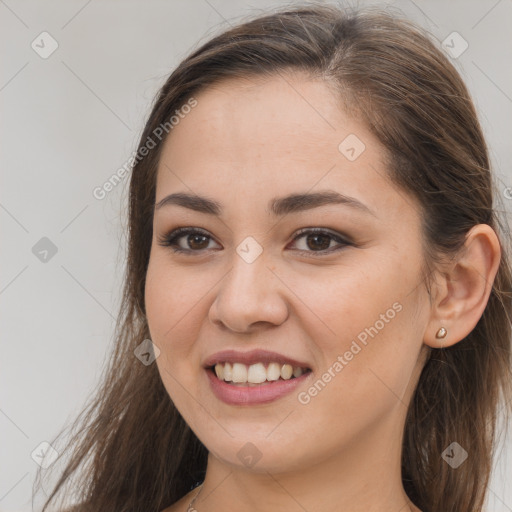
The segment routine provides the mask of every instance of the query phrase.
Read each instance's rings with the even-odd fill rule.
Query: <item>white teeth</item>
[[[254,383],[261,383],[267,380],[267,373],[265,367],[261,362],[256,364],[250,365],[247,374],[247,382]]]
[[[219,363],[215,365],[215,372],[218,378],[227,382],[257,384],[261,384],[267,381],[275,381],[280,379],[287,380],[293,377],[297,378],[308,370],[300,367],[294,367],[289,364],[280,364],[276,362],[269,363],[266,369],[263,363],[256,363],[248,366],[242,363],[227,363]]]
[[[293,374],[293,368],[292,366],[288,364],[284,364],[281,369],[281,377],[285,380],[289,380]]]
[[[279,379],[281,374],[280,369],[280,365],[277,363],[273,362],[268,365],[267,372],[267,380],[272,381],[278,380]]]
[[[224,366],[224,372],[223,370],[224,376],[224,380],[228,382],[231,381],[232,381],[233,376],[232,367],[230,363],[226,363]],[[215,365],[218,366],[223,366],[221,365]]]
[[[232,377],[232,381],[235,382],[240,383],[247,382],[247,368],[245,364],[239,363],[234,363],[233,366]]]
[[[215,372],[217,376],[220,380],[224,380],[224,366],[218,364],[216,365],[215,366]]]

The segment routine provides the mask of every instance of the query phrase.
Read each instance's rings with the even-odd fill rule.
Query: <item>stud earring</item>
[[[445,337],[447,334],[447,330],[443,327],[441,327],[436,334],[436,338],[440,339]]]

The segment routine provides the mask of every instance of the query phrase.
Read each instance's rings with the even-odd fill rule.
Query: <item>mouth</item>
[[[209,381],[211,391],[220,400],[230,405],[256,405],[271,402],[289,394],[300,385],[311,378],[314,369],[308,364],[274,352],[255,350],[248,352],[242,352],[228,350],[216,354],[208,358],[203,365]]]

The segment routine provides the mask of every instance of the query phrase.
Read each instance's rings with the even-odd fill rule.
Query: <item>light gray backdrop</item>
[[[32,511],[31,492],[38,454],[67,421],[71,421],[95,386],[110,346],[123,269],[125,204],[128,178],[100,201],[92,193],[123,165],[134,151],[151,101],[173,67],[198,43],[242,17],[284,2],[244,0],[112,1],[90,0],[56,1],[0,0],[0,38],[3,51],[0,78],[2,157],[0,208],[2,238],[0,291],[2,327],[0,367],[0,512]],[[405,1],[358,2],[393,5],[430,30],[441,41],[446,41],[453,59],[472,92],[488,139],[505,209],[512,208],[511,138],[512,132],[512,0]],[[510,439],[497,458],[487,511],[512,512],[512,465]]]

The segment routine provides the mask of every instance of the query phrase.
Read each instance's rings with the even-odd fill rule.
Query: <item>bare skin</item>
[[[472,330],[483,313],[499,263],[500,249],[495,232],[487,225],[474,226],[467,239],[465,253],[438,272],[430,301],[421,272],[421,213],[416,201],[388,181],[383,161],[384,149],[363,124],[344,113],[332,91],[322,82],[297,74],[282,77],[226,81],[196,95],[198,104],[173,130],[166,142],[158,171],[156,203],[173,192],[196,194],[218,201],[224,209],[220,217],[194,211],[174,204],[155,210],[152,248],[146,282],[146,308],[152,339],[162,352],[156,361],[166,390],[189,425],[210,452],[204,486],[193,507],[199,512],[218,512],[229,509],[259,512],[270,510],[321,512],[421,512],[406,496],[401,480],[400,459],[403,427],[408,406],[430,347],[449,346],[461,340]],[[214,395],[202,364],[207,356],[224,349],[249,350],[256,348],[271,350],[306,362],[313,371],[297,391],[265,404],[249,406],[226,404]],[[270,199],[296,193],[311,193],[328,190],[356,198],[374,213],[344,204],[330,204],[274,218],[267,209]],[[184,234],[176,244],[190,253],[177,253],[157,242],[177,227],[199,227],[209,235],[202,247]],[[319,227],[350,240],[345,246],[328,236],[327,250],[319,251],[316,240],[296,234],[301,228]],[[333,363],[349,351],[360,334],[374,325],[377,331],[333,377]],[[264,250],[250,265],[235,250],[250,235]],[[366,146],[356,159],[350,160],[338,145],[352,133]],[[237,454],[247,442],[256,447],[261,458],[249,468]],[[194,489],[163,512],[184,512],[198,490]],[[309,388],[331,368],[331,379],[316,395],[307,395]],[[449,332],[444,340],[434,337],[441,326]],[[311,399],[306,403],[299,401],[299,391]]]

